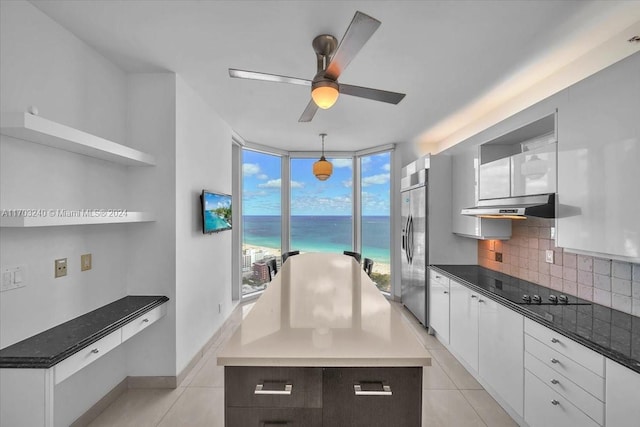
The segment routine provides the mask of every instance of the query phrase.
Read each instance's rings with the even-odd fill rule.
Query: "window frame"
[[[261,291],[243,295],[241,291],[242,277],[241,270],[242,250],[244,239],[242,228],[243,207],[242,202],[242,192],[244,187],[242,170],[243,150],[248,150],[281,157],[281,253],[290,251],[291,197],[291,159],[299,159],[318,158],[322,155],[321,151],[287,151],[255,143],[245,142],[234,139],[234,145],[238,146],[240,153],[235,163],[236,169],[235,177],[239,184],[233,188],[238,191],[238,196],[233,198],[236,200],[237,223],[240,229],[234,237],[238,243],[234,243],[237,261],[234,266],[240,280],[234,280],[234,289],[231,294],[236,299],[244,301],[260,297]],[[352,245],[353,251],[362,252],[362,202],[361,163],[362,157],[389,152],[390,156],[390,228],[390,249],[391,285],[389,293],[380,291],[385,297],[392,299],[395,294],[396,283],[395,258],[393,247],[395,240],[394,226],[396,213],[393,207],[396,200],[393,195],[396,182],[395,164],[394,160],[396,144],[389,144],[356,151],[325,151],[324,155],[328,158],[351,158],[353,163],[352,172]]]

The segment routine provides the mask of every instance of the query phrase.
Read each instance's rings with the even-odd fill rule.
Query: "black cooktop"
[[[564,294],[542,286],[476,265],[435,265],[435,267],[455,280],[459,279],[486,296],[504,304],[527,317],[555,330],[610,358],[640,373],[640,317],[634,316],[566,294],[566,303],[561,303],[560,298]],[[534,302],[533,296],[540,296],[540,303]],[[523,300],[524,295],[531,297],[531,302]],[[558,297],[558,302],[548,299],[552,296]]]
[[[571,295],[566,295],[561,292],[532,283],[518,278],[494,271],[475,265],[454,265],[440,266],[437,267],[449,272],[466,281],[482,288],[513,303],[521,305],[592,305],[590,301],[583,300]]]

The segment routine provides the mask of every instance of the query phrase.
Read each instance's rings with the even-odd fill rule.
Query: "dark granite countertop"
[[[169,300],[166,296],[127,296],[90,312],[0,350],[0,368],[49,368],[125,325],[138,317]]]
[[[540,295],[545,302],[550,294],[558,296],[562,293],[511,276],[475,265],[433,265],[433,267],[455,280],[459,281],[476,291],[553,330],[572,339],[612,360],[640,373],[640,318],[600,305],[571,296],[569,301],[577,305],[548,305],[521,304],[522,294]]]

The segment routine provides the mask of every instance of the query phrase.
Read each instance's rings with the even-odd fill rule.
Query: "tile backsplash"
[[[572,254],[557,246],[551,236],[554,219],[529,218],[525,220],[513,221],[511,239],[506,241],[492,240],[478,240],[478,261],[481,266],[513,276],[568,294],[628,313],[640,317],[640,264],[634,264],[595,257]],[[545,261],[546,250],[553,250],[555,259],[552,264]]]

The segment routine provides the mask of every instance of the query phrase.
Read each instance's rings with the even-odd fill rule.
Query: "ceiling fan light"
[[[322,109],[327,109],[333,106],[337,100],[339,95],[338,86],[335,82],[327,81],[322,81],[313,85],[313,88],[311,94],[312,98],[317,106]]]
[[[313,164],[313,173],[316,177],[318,179],[322,181],[326,180],[331,176],[333,168],[332,164],[323,156]]]

